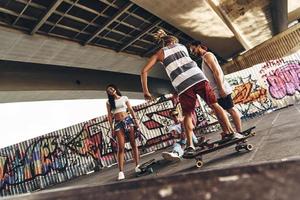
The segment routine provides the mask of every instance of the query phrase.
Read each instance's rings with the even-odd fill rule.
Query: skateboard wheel
[[[235,149],[238,153],[239,152],[241,148],[238,146],[236,146]]]
[[[197,160],[196,162],[196,166],[197,168],[201,168],[203,166],[204,162],[201,160]]]
[[[245,148],[246,150],[251,151],[253,150],[253,145],[251,144],[247,144]]]
[[[254,132],[253,131],[252,136],[255,136],[256,134],[256,132]]]

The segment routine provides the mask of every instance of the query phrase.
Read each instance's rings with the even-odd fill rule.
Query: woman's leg
[[[130,129],[129,136],[130,144],[132,148],[134,161],[135,161],[135,162],[136,167],[139,163],[139,154],[138,147],[135,140],[135,136],[134,127],[131,127]]]
[[[120,171],[124,171],[124,157],[125,145],[125,141],[124,132],[122,129],[116,132],[116,133],[118,145],[118,151],[117,155],[118,159],[118,163],[119,169]]]

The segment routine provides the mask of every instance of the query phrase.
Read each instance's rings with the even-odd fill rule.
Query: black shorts
[[[230,93],[229,96],[228,94],[225,98],[221,98],[217,99],[218,103],[222,108],[226,110],[229,109],[233,108],[234,106],[234,104]]]

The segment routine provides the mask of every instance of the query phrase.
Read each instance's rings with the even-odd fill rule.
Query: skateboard
[[[156,159],[152,159],[140,165],[139,168],[142,171],[138,173],[137,174],[138,177],[144,175],[150,174],[154,172],[153,167],[151,167],[159,161],[154,160]]]
[[[250,128],[240,133],[245,136],[243,137],[245,138],[226,140],[220,140],[212,142],[209,142],[209,140],[204,141],[200,144],[197,146],[196,151],[193,155],[183,155],[183,158],[188,159],[195,159],[196,161],[196,165],[197,169],[202,167],[204,163],[202,159],[202,156],[209,153],[216,151],[220,149],[235,145],[235,150],[238,152],[244,149],[244,150],[248,151],[248,152],[253,150],[253,145],[248,143],[247,139],[254,136],[255,134],[256,133],[252,130],[255,129],[255,126]]]

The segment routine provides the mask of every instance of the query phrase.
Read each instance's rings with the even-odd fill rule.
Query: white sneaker
[[[236,139],[240,139],[245,137],[245,136],[237,132],[235,132],[233,138]]]
[[[164,152],[163,151],[162,156],[165,160],[174,161],[180,161],[180,158],[178,154],[174,152]]]
[[[118,179],[116,180],[121,180],[125,179],[125,176],[123,172],[121,170],[118,175]]]
[[[142,172],[141,171],[140,167],[139,169],[140,165],[137,165],[135,168],[135,172],[138,173]]]

